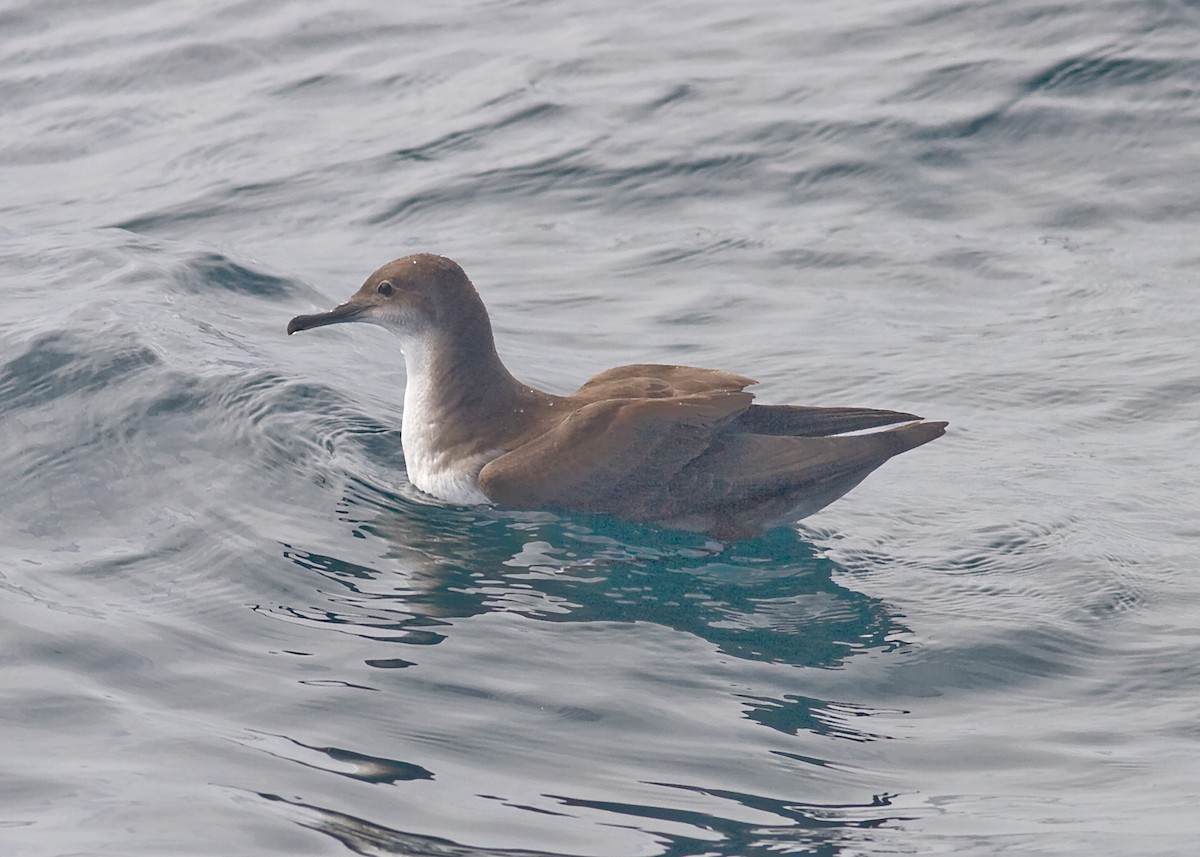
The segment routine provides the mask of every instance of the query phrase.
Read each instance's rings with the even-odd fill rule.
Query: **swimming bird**
[[[516,509],[588,513],[702,533],[724,542],[752,537],[773,526],[791,524],[840,498],[889,458],[942,436],[947,424],[892,410],[754,404],[750,378],[718,370],[674,365],[633,364],[602,371],[569,396],[553,395],[516,380],[497,355],[489,316],[473,284],[459,265],[442,256],[420,253],[393,260],[372,273],[348,301],[327,312],[295,316],[287,326],[288,334],[334,323],[367,321],[397,333],[407,373],[401,439],[409,481],[423,492],[452,504],[489,504]],[[895,425],[884,431],[845,434]]]

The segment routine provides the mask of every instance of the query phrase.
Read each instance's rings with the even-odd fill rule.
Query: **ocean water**
[[[9,0],[0,9],[0,853],[7,855],[1184,855],[1196,852],[1200,790],[1200,240],[1200,11],[1194,2],[1136,2],[562,3],[528,0],[436,4]],[[794,528],[718,550],[700,538],[597,519],[434,504],[405,480],[399,425],[405,372],[395,340],[378,328],[347,326],[286,338],[289,317],[343,301],[378,264],[418,249],[448,254],[467,268],[491,310],[501,353],[516,376],[560,393],[612,364],[657,361],[719,367],[758,378],[760,401],[897,408],[952,422],[948,436],[889,463],[846,498]]]

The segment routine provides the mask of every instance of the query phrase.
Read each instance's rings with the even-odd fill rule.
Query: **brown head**
[[[377,269],[346,302],[327,312],[297,316],[290,321],[287,328],[288,334],[316,327],[343,322],[369,322],[386,327],[410,342],[441,333],[491,343],[491,331],[486,311],[473,286],[460,266],[448,258],[426,253],[421,253],[396,259]]]

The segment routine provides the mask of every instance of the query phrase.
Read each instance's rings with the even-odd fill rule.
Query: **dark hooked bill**
[[[304,330],[336,323],[354,321],[366,311],[367,307],[360,304],[344,303],[327,312],[296,316],[288,323],[287,330],[288,335]]]

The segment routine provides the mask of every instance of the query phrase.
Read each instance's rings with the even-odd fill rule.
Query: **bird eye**
[[[377,292],[385,297],[393,294],[394,290],[393,284],[385,280],[378,284],[377,288]]]

